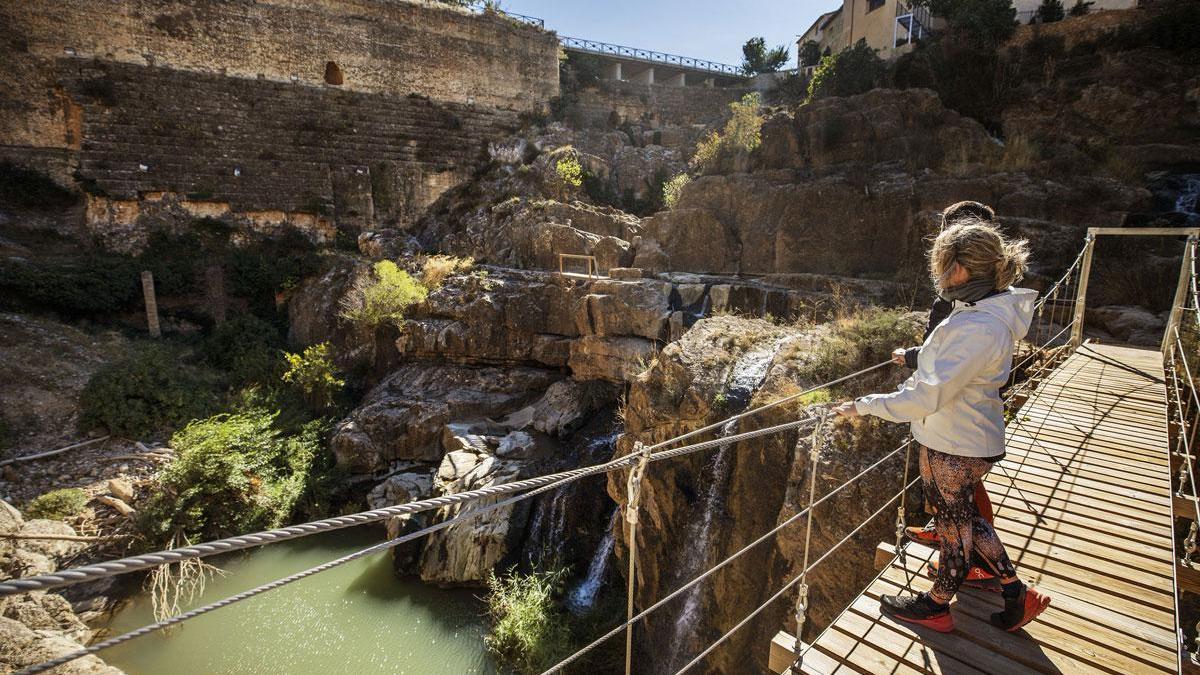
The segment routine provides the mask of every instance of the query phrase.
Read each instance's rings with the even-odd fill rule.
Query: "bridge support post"
[[[1075,301],[1073,321],[1070,342],[1073,349],[1082,345],[1085,316],[1085,300],[1095,244],[1096,234],[1090,228],[1085,243],[1085,248],[1081,265]]]
[[[1182,258],[1181,266],[1176,289],[1169,318],[1160,348],[1161,353],[1166,357],[1174,341],[1174,333],[1179,324],[1183,308],[1187,298],[1191,267],[1191,258],[1197,242],[1197,236],[1193,234],[1188,237]]]
[[[607,65],[604,70],[604,79],[619,81],[623,80],[622,63],[618,61]]]

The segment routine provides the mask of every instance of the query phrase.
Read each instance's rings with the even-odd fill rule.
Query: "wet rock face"
[[[643,484],[641,522],[638,532],[639,570],[637,605],[646,607],[805,507],[808,500],[810,430],[765,436],[650,466]],[[727,417],[739,409],[739,396],[752,394],[748,405],[760,405],[817,383],[805,381],[803,365],[823,333],[733,317],[705,319],[661,352],[651,368],[634,380],[629,390],[625,434],[618,443],[618,455],[632,451],[634,440],[651,444]],[[701,586],[698,592],[647,618],[646,644],[673,646],[660,665],[662,672],[673,672],[800,572],[803,554],[803,524],[792,524],[773,540],[757,547]],[[892,508],[809,578],[814,590],[809,626],[815,628],[830,620],[874,573],[872,551],[879,541],[890,540],[895,512]],[[906,430],[901,426],[868,421],[858,425],[832,424],[819,436],[818,498],[899,444]],[[821,508],[814,529],[811,559],[816,559],[898,491],[903,462],[895,460]],[[765,668],[763,644],[786,623],[795,594],[779,601],[704,663],[708,672],[739,672]],[[816,409],[786,405],[744,420],[727,432],[742,432],[787,422]],[[624,506],[626,498],[625,473],[609,479],[609,496]],[[902,377],[897,371],[867,385],[886,391]],[[629,548],[623,531],[617,531],[617,556],[624,560]]]

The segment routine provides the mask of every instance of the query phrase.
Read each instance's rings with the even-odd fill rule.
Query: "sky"
[[[841,0],[758,0],[754,2],[715,2],[709,0],[606,0],[602,2],[578,0],[502,0],[501,8],[507,11],[543,18],[547,29],[556,31],[560,36],[570,36],[737,65],[742,61],[741,45],[749,38],[759,36],[766,38],[768,46],[787,44],[791,58],[787,67],[795,67],[795,39],[822,13],[841,5]]]

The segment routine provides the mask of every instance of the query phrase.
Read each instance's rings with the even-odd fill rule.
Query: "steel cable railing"
[[[586,477],[631,467],[630,495],[634,496],[633,477],[639,485],[646,464],[685,455],[758,437],[793,430],[815,421],[810,417],[759,429],[665,450],[668,446],[726,426],[731,423],[782,405],[811,393],[861,376],[889,365],[890,361],[874,365],[706,426],[643,448],[641,452],[595,465],[495,486],[284,528],[66,570],[55,573],[0,583],[0,597],[35,590],[44,590],[242,549],[306,536],[320,532],[339,529],[432,509],[510,495],[514,496],[464,513],[424,529],[359,551],[330,562],[110,639],[84,650],[34,667],[21,672],[35,673],[248,598],[331,568],[445,528],[485,512],[526,499]],[[704,579],[746,551],[765,540],[799,518],[798,514],[729,558],[637,616],[643,616]],[[811,509],[905,448],[911,448],[911,440],[847,482],[804,511],[811,520]],[[626,623],[616,629],[631,628],[636,619],[630,606]],[[1056,291],[1079,263],[1079,258],[1054,287]],[[898,518],[898,529],[904,525],[902,513]],[[1044,305],[1047,296],[1038,301],[1039,311]],[[627,644],[627,671],[631,646]],[[630,585],[633,580],[631,555]]]

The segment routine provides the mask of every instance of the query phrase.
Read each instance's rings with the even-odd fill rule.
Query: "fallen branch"
[[[79,448],[108,440],[111,436],[107,436],[91,439],[73,444],[54,450],[36,454],[16,457],[0,461],[0,466],[5,466],[9,464],[43,458],[59,454],[70,450]]]
[[[121,499],[105,495],[100,495],[93,498],[97,501],[115,510],[127,518],[132,519],[136,513],[135,509]]]
[[[133,535],[127,534],[122,534],[106,536],[96,536],[53,534],[0,533],[0,538],[24,540],[55,540],[85,542],[102,542],[131,537]]]
[[[99,458],[99,460],[104,462],[125,460],[146,461],[167,461],[174,458],[173,456],[164,454],[147,454],[145,455],[117,455]]]

